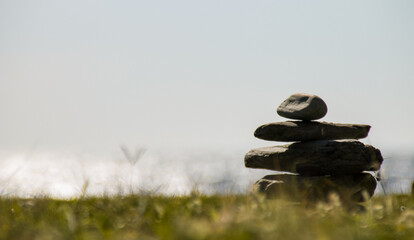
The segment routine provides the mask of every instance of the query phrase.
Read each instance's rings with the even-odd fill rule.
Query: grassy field
[[[408,195],[397,195],[375,198],[364,204],[366,212],[346,212],[334,198],[329,204],[319,204],[315,206],[306,206],[279,200],[265,200],[261,196],[253,195],[204,196],[197,194],[184,197],[171,197],[140,195],[120,197],[84,198],[69,200],[55,200],[46,198],[24,199],[4,198],[0,199],[0,239],[192,239],[414,239],[414,199]]]

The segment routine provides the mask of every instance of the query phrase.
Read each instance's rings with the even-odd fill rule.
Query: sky
[[[252,134],[258,126],[270,122],[286,120],[276,114],[277,106],[292,93],[301,92],[316,94],[325,100],[328,107],[328,114],[321,120],[331,122],[368,124],[372,126],[369,137],[364,141],[380,148],[406,150],[414,147],[414,97],[414,1],[281,1],[269,0],[253,1],[237,0],[181,1],[89,1],[45,1],[0,0],[0,151],[24,151],[34,148],[91,152],[105,152],[119,150],[119,145],[140,146],[148,148],[193,150],[197,149],[248,150],[255,147],[278,144],[255,139]]]

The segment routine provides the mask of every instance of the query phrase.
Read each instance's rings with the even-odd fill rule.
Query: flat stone
[[[285,122],[278,122],[266,124],[259,127],[255,130],[254,136],[260,139],[274,141],[302,141],[325,140],[354,139],[358,139],[365,138],[368,134],[370,129],[370,125],[354,124],[343,124],[320,122],[287,121]]]
[[[323,175],[348,175],[362,172],[363,171],[372,171],[379,170],[383,159],[380,150],[369,145],[365,145],[358,141],[346,140],[348,141],[338,141],[323,140],[319,141],[299,142],[281,146],[266,147],[254,149],[248,152],[245,156],[245,166],[249,168],[257,168],[297,173],[310,176]]]
[[[303,202],[304,201],[310,202],[325,201],[329,201],[332,194],[338,195],[342,203],[362,202],[373,196],[377,183],[375,179],[371,174],[365,173],[359,173],[359,174],[343,176],[317,176],[309,177],[297,175],[280,174],[278,175],[268,175],[256,182],[254,187],[257,192],[264,193],[269,198],[286,198],[290,200]],[[348,204],[352,206],[354,204]]]
[[[292,95],[282,102],[278,108],[277,112],[280,116],[291,119],[308,120],[314,120],[319,119],[325,116],[327,112],[327,107],[325,103],[321,98],[317,96],[312,94],[301,93],[297,93]]]

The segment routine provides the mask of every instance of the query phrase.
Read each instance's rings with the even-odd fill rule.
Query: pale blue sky
[[[54,149],[65,148],[84,151],[104,151],[118,148],[120,143],[132,146],[216,148],[249,149],[258,146],[277,144],[254,139],[253,132],[259,125],[273,121],[285,121],[275,113],[277,106],[293,92],[307,92],[319,95],[326,101],[329,109],[325,121],[371,124],[372,128],[367,142],[381,148],[409,148],[414,145],[414,97],[414,1],[241,1],[87,1],[16,1],[0,0],[0,149],[26,149],[36,147]]]

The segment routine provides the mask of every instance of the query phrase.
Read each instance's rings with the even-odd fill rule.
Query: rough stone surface
[[[353,202],[362,202],[373,196],[377,184],[375,179],[371,174],[365,173],[359,173],[359,174],[343,176],[317,176],[309,177],[297,175],[289,175],[285,174],[275,175],[268,175],[261,179],[255,183],[255,190],[264,194],[269,198],[285,198],[297,201],[329,201],[332,194],[337,194],[342,202],[348,203]]]
[[[287,121],[285,122],[278,122],[266,124],[259,127],[255,130],[254,136],[260,139],[274,141],[302,141],[325,140],[354,139],[358,139],[365,138],[368,134],[370,127],[369,125],[353,124],[342,124],[322,122],[313,122],[291,121]]]
[[[314,120],[319,119],[325,116],[327,112],[327,107],[325,103],[321,98],[317,96],[312,94],[301,93],[297,93],[292,95],[282,102],[278,108],[277,112],[280,116],[285,117],[290,119],[309,120]]]
[[[248,152],[245,157],[245,166],[249,168],[258,168],[297,173],[310,176],[323,175],[346,175],[358,173],[365,171],[370,171],[379,170],[383,159],[379,150],[369,145],[365,145],[358,141],[336,141],[322,140],[320,141],[298,142],[282,146],[267,147],[255,149]]]

